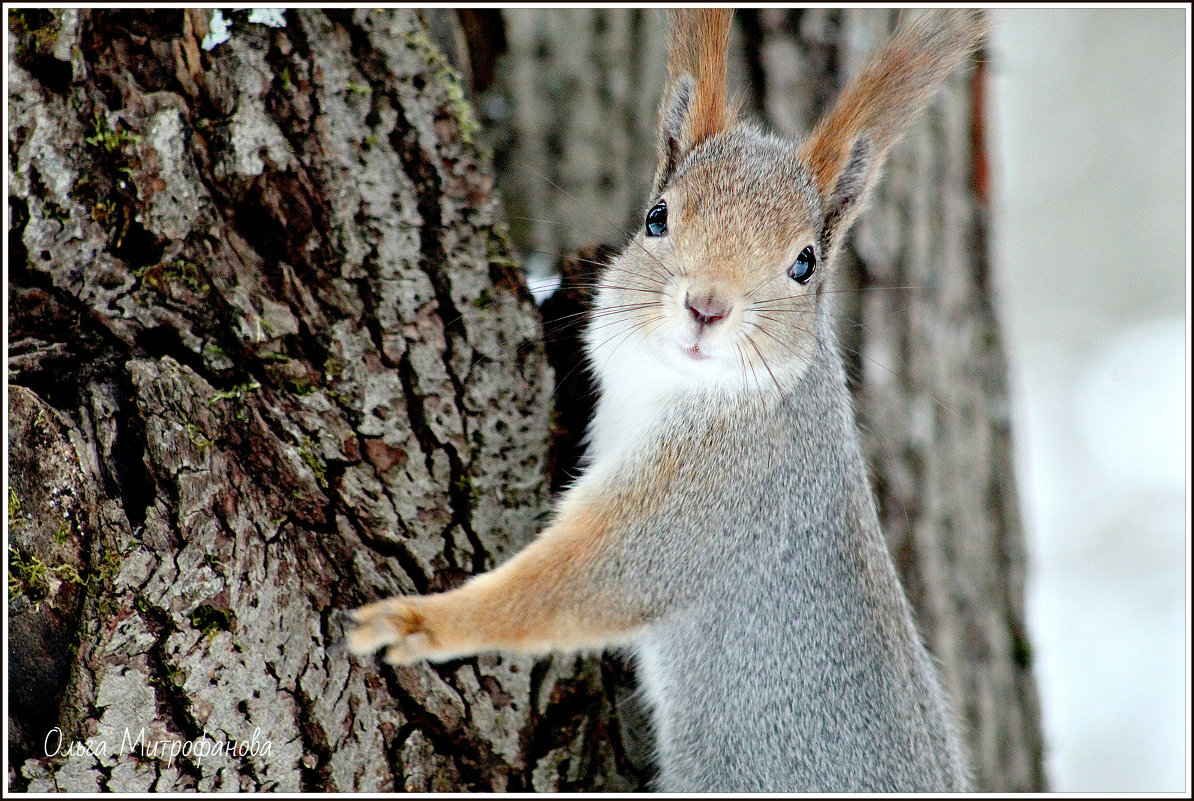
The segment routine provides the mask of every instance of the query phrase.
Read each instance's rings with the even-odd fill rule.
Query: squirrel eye
[[[805,284],[811,277],[815,271],[816,259],[813,247],[811,245],[804,248],[788,271],[789,276],[801,284]]]
[[[654,237],[662,236],[667,233],[667,210],[666,203],[662,200],[651,208],[646,217],[646,232],[647,236]]]

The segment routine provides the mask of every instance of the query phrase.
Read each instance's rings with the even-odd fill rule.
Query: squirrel
[[[559,498],[551,525],[512,559],[448,592],[386,599],[355,610],[347,645],[358,656],[385,648],[387,661],[443,660],[502,648],[532,653],[628,646],[652,714],[658,764],[657,789],[665,791],[963,791],[969,789],[967,759],[934,665],[921,639],[878,522],[832,322],[829,286],[843,239],[865,203],[887,153],[951,72],[977,51],[989,26],[981,11],[941,10],[922,14],[881,47],[802,143],[787,141],[740,119],[725,87],[731,10],[674,10],[669,24],[667,80],[660,108],[657,166],[642,228],[601,275],[586,344],[600,392],[582,474]]]

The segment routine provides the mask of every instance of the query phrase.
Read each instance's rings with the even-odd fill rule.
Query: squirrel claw
[[[387,648],[384,657],[384,661],[392,665],[409,664],[418,660],[429,651],[429,641],[426,634],[422,632],[416,632],[406,636],[396,643]]]
[[[421,620],[412,603],[408,599],[392,598],[352,610],[349,614],[357,625],[347,636],[347,644],[350,651],[359,656],[387,647],[386,661],[392,663],[407,663],[415,660],[427,651],[428,639],[426,633],[420,630]]]

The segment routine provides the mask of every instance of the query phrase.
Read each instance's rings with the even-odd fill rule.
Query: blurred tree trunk
[[[533,537],[547,511],[550,390],[537,313],[513,262],[492,193],[491,171],[474,148],[476,125],[457,80],[418,12],[288,10],[278,28],[236,13],[229,41],[204,49],[212,11],[9,10],[9,441],[9,789],[21,791],[634,789],[643,769],[627,760],[611,710],[623,669],[615,662],[568,658],[540,661],[491,656],[397,669],[355,662],[343,649],[340,610],[385,595],[442,589],[501,561]],[[459,38],[453,15],[431,14],[438,35]]]
[[[836,307],[886,534],[930,647],[939,660],[972,753],[978,790],[993,792],[1044,790],[1043,740],[1024,618],[1025,556],[1013,474],[1005,364],[989,278],[980,70],[953,75],[939,99],[890,155],[885,176],[849,243]],[[641,222],[654,155],[657,100],[664,72],[663,12],[622,9],[553,11],[508,10],[470,35],[474,64],[482,64],[475,86],[487,131],[494,131],[499,186],[510,211],[516,246],[552,261],[585,243],[614,239]],[[772,10],[740,10],[732,42],[731,82],[743,90],[746,110],[776,130],[795,137],[807,132],[867,54],[896,25],[898,13],[878,10]],[[591,280],[592,267],[574,259],[566,263],[565,274],[581,283]],[[575,358],[574,346],[561,348],[560,375]],[[495,71],[493,42],[505,42],[507,52]]]

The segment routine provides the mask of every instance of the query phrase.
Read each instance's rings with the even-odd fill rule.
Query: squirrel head
[[[726,63],[731,11],[702,9],[673,11],[669,35],[668,79],[660,109],[656,173],[642,228],[603,277],[588,343],[600,373],[602,348],[616,346],[649,353],[672,374],[704,386],[784,387],[799,379],[813,359],[825,323],[826,287],[844,236],[863,207],[888,151],[929,101],[944,78],[978,47],[986,30],[985,16],[975,11],[935,11],[904,27],[850,82],[835,105],[803,143],[790,142],[740,120],[725,91]]]

